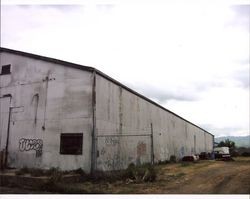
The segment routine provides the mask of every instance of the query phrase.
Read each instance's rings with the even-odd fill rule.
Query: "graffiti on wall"
[[[105,155],[106,151],[104,147],[101,149],[101,154],[102,156]]]
[[[19,141],[19,149],[21,152],[34,150],[35,152],[36,150],[36,157],[40,157],[42,155],[43,141],[40,139],[31,139],[21,138]]]
[[[112,145],[113,146],[119,144],[120,142],[119,138],[110,137],[106,137],[108,138],[105,138],[105,144],[108,145]]]
[[[107,168],[112,170],[121,169],[122,167],[122,161],[119,155],[117,154],[112,155],[114,156],[107,157],[107,158],[104,162],[104,164]]]
[[[98,142],[101,147],[99,148],[98,153],[98,159],[99,165],[104,165],[106,169],[111,170],[117,170],[124,168],[125,165],[126,167],[126,163],[135,162],[139,164],[148,160],[148,147],[149,147],[147,143],[143,140],[139,140],[135,143],[133,144],[127,141],[126,140],[126,144],[121,143],[121,138],[119,137],[113,137],[109,136]],[[125,157],[121,155],[122,150],[127,150],[131,151],[131,153],[129,157],[125,156]],[[133,146],[133,149],[129,148]]]
[[[120,143],[120,138],[118,137],[105,137],[104,141],[103,139],[103,143],[104,145],[98,151],[100,156],[97,156],[101,159],[99,159],[105,167],[105,168],[109,170],[113,170],[122,168],[122,161],[117,151],[118,150],[117,146],[118,147]]]

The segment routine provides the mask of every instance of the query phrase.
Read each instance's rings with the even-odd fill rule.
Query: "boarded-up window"
[[[11,65],[10,64],[8,65],[3,65],[1,68],[1,74],[0,75],[6,75],[11,73]]]
[[[61,133],[60,150],[60,154],[73,155],[81,155],[82,153],[83,133],[64,133],[62,135]]]

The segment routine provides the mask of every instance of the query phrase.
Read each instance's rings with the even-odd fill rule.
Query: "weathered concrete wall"
[[[0,54],[0,65],[11,64],[11,75],[0,75],[0,150],[4,149],[8,143],[8,166],[20,168],[25,166],[45,168],[58,167],[64,170],[76,169],[80,167],[89,172],[92,166],[99,170],[109,170],[124,169],[132,162],[138,164],[168,160],[172,154],[181,159],[185,155],[196,154],[202,152],[211,152],[213,148],[213,136],[201,129],[170,112],[165,110],[106,78],[97,73],[96,78],[96,114],[93,105],[95,100],[93,98],[94,78],[93,73],[50,62],[4,52]],[[83,142],[82,155],[60,155],[60,137],[61,133],[83,133]],[[93,147],[92,131],[96,137]],[[9,140],[7,141],[7,130],[9,134]],[[10,115],[10,123],[8,123],[8,115]],[[93,131],[93,127],[96,123],[96,129]],[[95,113],[95,122],[93,113]]]
[[[11,64],[11,75],[0,75],[0,97],[10,93],[11,97],[11,114],[9,134],[8,157],[8,163],[10,167],[38,167],[43,168],[58,167],[64,170],[82,168],[86,171],[90,170],[92,119],[92,86],[93,78],[90,72],[75,69],[52,63],[12,54],[4,52],[1,52],[0,65]],[[60,154],[60,137],[61,133],[83,133],[83,155],[64,155]],[[2,115],[1,121],[4,116]]]
[[[109,170],[126,168],[130,162],[137,163],[149,162],[153,160],[152,152],[153,153],[155,162],[168,160],[172,154],[179,158],[187,155],[197,154],[201,152],[211,152],[213,148],[213,136],[209,134],[171,113],[166,111],[159,107],[142,98],[99,75],[96,76],[96,117],[97,139],[97,169]],[[151,131],[153,131],[153,144],[152,142]]]

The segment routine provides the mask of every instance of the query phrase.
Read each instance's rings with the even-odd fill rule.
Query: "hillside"
[[[250,136],[226,136],[224,137],[219,137],[215,138],[215,142],[225,141],[227,139],[231,140],[232,141],[236,143],[234,144],[238,147],[250,147]]]

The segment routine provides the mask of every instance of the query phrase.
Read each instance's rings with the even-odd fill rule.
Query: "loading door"
[[[10,108],[11,98],[9,97],[3,97],[1,98],[0,99],[0,165],[1,167],[5,166],[5,164],[6,150],[9,130],[8,128],[9,124]]]

